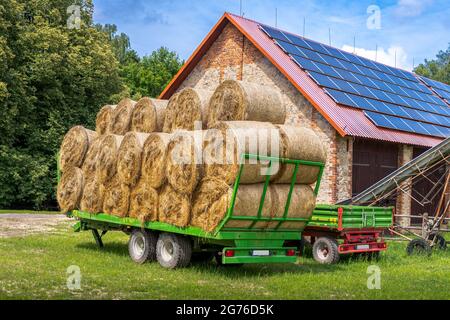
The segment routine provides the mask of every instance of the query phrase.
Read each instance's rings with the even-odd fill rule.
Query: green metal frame
[[[300,165],[318,167],[319,169],[317,181],[315,186],[314,193],[317,196],[320,186],[325,164],[320,162],[307,161],[303,160],[296,160],[274,157],[249,154],[243,154],[241,163],[237,177],[234,186],[230,205],[226,215],[215,231],[215,234],[221,230],[255,230],[254,226],[255,226],[257,222],[265,221],[269,222],[278,221],[277,226],[273,229],[262,229],[268,231],[289,231],[289,229],[284,230],[280,227],[286,222],[304,222],[305,224],[310,220],[305,218],[294,218],[288,217],[292,194],[296,184],[298,172]],[[261,161],[268,161],[267,175],[266,176],[257,216],[242,216],[234,215],[234,210],[237,196],[240,184],[240,180],[244,169],[244,162],[251,159]],[[263,217],[262,212],[264,207],[265,199],[272,175],[272,166],[274,162],[278,162],[281,165],[293,165],[295,166],[290,185],[290,189],[288,195],[283,216],[278,218],[276,217]],[[237,220],[250,221],[252,222],[250,226],[246,228],[224,228],[230,220]]]
[[[377,228],[387,228],[393,225],[393,207],[378,207],[360,206],[338,205],[326,205],[320,204],[315,207],[313,214],[308,222],[307,227],[318,227],[336,230],[340,227],[343,229],[354,229]],[[339,209],[342,209],[342,215],[341,226],[339,226]]]

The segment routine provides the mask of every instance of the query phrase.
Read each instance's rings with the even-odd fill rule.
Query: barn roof
[[[251,43],[286,76],[289,80],[330,123],[342,136],[351,136],[419,146],[434,146],[450,135],[450,86],[418,76],[410,72],[388,66],[260,23],[233,14],[225,13],[159,97],[167,100],[175,92],[214,42],[228,23],[232,24],[246,36]]]

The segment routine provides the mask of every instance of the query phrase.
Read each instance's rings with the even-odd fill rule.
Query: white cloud
[[[378,48],[378,51],[374,50],[369,50],[362,48],[356,48],[355,53],[360,56],[379,62],[393,67],[397,66],[398,68],[411,71],[412,67],[408,60],[408,56],[406,52],[402,47],[398,46],[391,46],[386,50],[383,48]],[[353,46],[345,45],[342,48],[342,49],[353,54],[354,50]]]
[[[423,12],[425,8],[433,2],[433,0],[399,0],[398,5],[396,9],[396,14],[402,16],[410,17],[414,17],[419,15]]]

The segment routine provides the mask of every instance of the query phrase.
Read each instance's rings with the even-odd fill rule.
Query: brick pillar
[[[401,191],[400,190],[397,195],[396,210],[397,215],[411,215],[412,202],[411,195],[411,188],[409,188],[413,180],[409,179],[402,183],[401,187],[405,189],[410,189],[406,193]],[[400,167],[411,161],[413,158],[413,147],[406,145],[399,145],[399,152],[398,159],[399,157],[398,166]],[[411,222],[410,218],[402,217],[398,218],[396,222],[403,226],[410,226]]]

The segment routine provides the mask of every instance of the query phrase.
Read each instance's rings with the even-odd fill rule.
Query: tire
[[[156,248],[157,236],[152,232],[136,229],[131,232],[129,243],[128,241],[128,249],[131,259],[135,262],[139,264],[143,264],[148,261],[154,261],[156,258]]]
[[[431,247],[426,240],[419,238],[418,239],[414,239],[409,242],[407,248],[406,248],[408,256],[409,255],[418,254],[427,255],[431,255],[432,249]]]
[[[328,237],[321,237],[316,240],[313,246],[313,256],[316,261],[322,264],[334,264],[339,261],[340,257],[338,249],[338,244],[336,239]]]
[[[179,235],[167,233],[161,233],[159,236],[156,247],[156,256],[157,260],[162,267],[170,269],[181,268],[186,267],[190,263],[192,255],[192,244],[189,238]]]
[[[431,234],[428,239],[428,240],[432,241],[434,238],[435,235],[436,237],[435,241],[436,240],[435,244],[436,248],[437,248],[441,250],[445,250],[447,249],[447,245],[446,240],[441,234]]]

